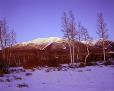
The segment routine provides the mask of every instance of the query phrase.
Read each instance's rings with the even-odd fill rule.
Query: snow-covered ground
[[[60,70],[61,69],[47,68],[39,68],[31,70],[19,70],[18,72],[16,71],[8,75],[8,74],[2,77],[0,77],[0,91],[114,91],[114,66],[89,66],[91,67],[77,68],[73,69],[71,68],[65,67]],[[19,67],[18,69],[20,69]]]

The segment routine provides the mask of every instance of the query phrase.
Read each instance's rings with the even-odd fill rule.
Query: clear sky
[[[96,30],[97,22],[97,14],[98,12],[102,12],[104,16],[105,22],[107,23],[107,27],[109,31],[111,41],[112,40],[114,40],[114,0],[0,0],[0,18],[1,20],[4,16],[5,17],[10,28],[15,30],[15,31],[17,35],[17,41],[19,42],[26,41],[41,37],[62,37],[63,35],[61,31],[61,18],[64,11],[67,11],[72,10],[75,16],[75,18],[77,22],[81,22],[88,30],[91,36],[95,39],[97,38]]]

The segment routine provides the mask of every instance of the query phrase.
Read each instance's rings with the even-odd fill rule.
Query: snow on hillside
[[[53,43],[61,43],[66,42],[66,40],[62,38],[56,37],[49,37],[45,38],[38,38],[30,41],[19,43],[16,45],[21,46],[31,45],[32,43],[33,47],[35,45],[41,45],[45,44],[46,47],[52,44]],[[91,41],[92,45],[93,45],[99,40],[93,40]],[[86,44],[84,43],[88,43],[85,41],[81,41],[81,43]]]
[[[38,38],[31,41],[25,42],[20,43],[22,44],[26,44],[24,45],[31,43],[36,44],[40,44],[49,43],[49,44],[53,42],[57,42],[58,43],[63,41],[63,39],[58,37],[49,37],[47,38]]]
[[[19,43],[22,45],[32,44],[30,43],[34,44],[48,44],[48,45],[54,42],[59,43],[65,42],[66,40],[62,38],[56,37],[49,37],[45,38],[38,38],[30,41]],[[98,40],[94,40],[90,42],[93,43],[91,44],[95,44]],[[87,42],[85,41],[80,41],[85,44]]]
[[[91,45],[95,45],[98,41],[99,40],[92,40],[90,41],[81,41],[81,43],[86,44],[91,43]]]
[[[57,69],[45,67],[46,68],[40,68],[33,70],[28,70],[21,72],[20,71],[12,73],[13,74],[8,75],[8,74],[3,77],[0,77],[0,90],[3,91],[114,91],[114,66],[92,66],[90,67],[81,68],[71,69],[73,68],[63,67],[62,69],[58,71]],[[9,78],[12,81],[8,81]]]
[[[38,38],[30,41],[19,43],[14,46],[14,48],[19,48],[23,47],[28,48],[36,48],[42,50],[49,46],[53,43],[63,43],[65,40],[61,38],[57,37],[49,37],[47,38]],[[64,46],[64,45],[63,44],[63,46]],[[63,49],[64,49],[64,48],[63,47]]]
[[[38,49],[43,50],[47,48],[48,46],[53,45],[57,47],[54,49],[58,49],[58,48],[62,49],[66,49],[67,43],[68,45],[68,40],[63,38],[55,37],[49,37],[47,38],[38,38],[30,41],[19,43],[17,43],[17,44],[13,46],[13,48],[22,49]],[[88,43],[92,46],[96,45],[100,45],[100,41],[98,40],[92,40],[91,42],[89,41],[81,41],[81,43],[85,44],[89,44]]]

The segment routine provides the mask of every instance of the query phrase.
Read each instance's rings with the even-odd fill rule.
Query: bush
[[[27,73],[24,75],[28,76],[32,75],[32,73]]]
[[[9,73],[7,63],[5,61],[1,60],[0,61],[0,74],[5,74]]]
[[[85,67],[84,63],[82,61],[79,66],[80,67]]]
[[[88,62],[87,61],[86,66],[94,66],[98,64],[95,62]]]
[[[114,65],[114,62],[109,60],[105,62],[104,61],[104,65]]]
[[[28,84],[24,83],[20,84],[17,84],[18,89],[19,88],[28,87]]]
[[[60,63],[59,65],[59,62],[53,59],[54,60],[49,60],[47,66],[52,67],[59,67]]]

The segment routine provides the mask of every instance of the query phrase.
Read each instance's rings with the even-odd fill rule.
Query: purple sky
[[[114,0],[0,0],[0,19],[3,19],[1,18],[6,17],[7,22],[10,28],[14,29],[16,31],[17,37],[17,41],[20,42],[30,40],[41,37],[49,37],[51,36],[62,37],[63,35],[61,31],[61,18],[64,11],[67,11],[72,10],[75,16],[77,22],[80,21],[88,30],[90,34],[94,39],[97,37],[96,33],[97,15],[98,12],[102,12],[104,15],[105,21],[107,24],[107,28],[109,29],[110,39],[113,40],[114,40]]]

